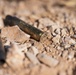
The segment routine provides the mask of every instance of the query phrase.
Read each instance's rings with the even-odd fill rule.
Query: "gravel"
[[[6,55],[6,62],[2,65],[0,65],[0,75],[38,75],[76,75],[76,12],[76,5],[75,0],[66,0],[68,1],[63,0],[59,1],[61,0],[1,0],[0,3],[0,20],[1,38],[5,49]],[[43,31],[45,33],[41,36],[40,41],[37,41],[31,38],[29,34],[24,33],[18,26],[8,26],[6,27],[3,22],[3,21],[6,16],[6,15],[10,15],[15,16],[21,19],[27,23]],[[68,3],[68,2],[70,2],[69,6]],[[72,3],[71,5],[71,1],[73,1]]]

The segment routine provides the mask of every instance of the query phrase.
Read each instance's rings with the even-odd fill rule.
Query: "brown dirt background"
[[[3,43],[4,46],[6,46],[5,53],[7,49],[6,62],[2,65],[0,67],[0,75],[76,75],[76,0],[0,0],[0,22],[1,36]],[[7,16],[5,15],[10,15],[15,16],[32,25],[37,28],[41,30],[46,33],[41,37],[41,38],[39,42],[31,38],[30,35],[27,34],[20,30],[18,26],[14,26],[10,27],[11,26],[6,27],[3,22],[3,19]]]

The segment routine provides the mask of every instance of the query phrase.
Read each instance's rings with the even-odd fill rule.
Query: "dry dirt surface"
[[[0,65],[0,75],[76,75],[76,0],[0,0],[0,21],[1,37],[3,44],[5,48],[6,56],[6,60],[4,64]],[[7,16],[5,15],[10,15],[15,16],[19,18],[29,24],[43,31],[44,33],[44,35],[42,35],[39,42],[31,38],[29,34],[23,32],[17,25],[10,27],[11,26],[6,27],[3,22],[3,19]]]

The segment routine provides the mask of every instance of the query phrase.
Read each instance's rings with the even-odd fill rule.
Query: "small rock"
[[[6,37],[10,40],[14,40],[14,41],[22,43],[28,40],[29,39],[29,35],[28,35],[19,29],[18,26],[13,26],[11,27],[6,27],[2,29],[1,34],[2,38],[5,38]]]
[[[55,33],[60,35],[60,28],[59,28],[55,30]]]
[[[35,55],[30,52],[26,52],[26,56],[29,58],[32,63],[36,65],[37,64],[39,64],[39,62]]]
[[[35,56],[39,53],[37,48],[33,46],[31,47],[33,51]]]
[[[51,57],[44,54],[39,54],[38,57],[39,60],[43,63],[50,67],[52,67],[56,66],[59,62],[59,61]]]
[[[74,53],[75,55],[74,51],[71,51],[68,55],[69,60],[70,59],[74,58]]]
[[[61,31],[61,35],[64,36],[68,35],[67,34],[67,29],[65,28],[64,27]]]
[[[54,32],[52,32],[52,36],[55,37],[57,34]]]
[[[11,45],[9,49],[8,47],[8,52],[9,50],[6,61],[10,67],[14,70],[19,71],[23,68],[23,63],[24,55],[20,50],[17,45],[13,42],[11,42]]]
[[[16,54],[17,55],[18,55],[20,59],[24,59],[24,55],[22,51],[15,42],[12,41],[10,44],[10,48],[8,48],[9,54],[8,53],[7,57],[12,54],[12,56]]]
[[[59,44],[60,39],[60,35],[56,35],[56,37],[53,37],[52,41],[55,43],[58,43]]]
[[[76,43],[75,40],[69,37],[67,37],[65,38],[65,42],[66,42],[71,45],[74,45]]]
[[[70,38],[69,43],[71,45],[72,45],[76,44],[75,40]]]
[[[72,46],[69,44],[65,44],[64,47],[66,49],[70,48]]]
[[[70,27],[69,31],[70,30],[69,34],[70,32],[70,35],[74,35],[73,27]]]
[[[75,40],[69,37],[70,36],[65,36],[67,37],[62,38],[61,43],[62,41],[61,45],[66,49],[67,49],[76,44]]]

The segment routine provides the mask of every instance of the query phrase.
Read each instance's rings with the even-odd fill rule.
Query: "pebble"
[[[71,46],[76,44],[75,39],[73,39],[69,36],[65,36],[67,37],[62,38],[62,44],[65,49],[67,49],[71,47]]]
[[[60,28],[57,28],[55,31],[55,33],[60,35]]]
[[[47,54],[39,54],[38,57],[39,60],[43,63],[50,67],[52,67],[56,66],[59,62],[59,61],[51,57],[46,55]]]
[[[75,45],[76,44],[75,40],[70,38],[69,43],[71,45]]]
[[[64,36],[68,35],[67,34],[67,29],[65,28],[64,27],[61,31],[61,35]]]
[[[64,48],[67,49],[71,47],[71,45],[75,45],[76,44],[75,40],[69,37],[65,37],[64,42]]]
[[[66,42],[70,45],[75,44],[76,43],[75,40],[69,37],[67,37],[65,38],[65,42]]]
[[[73,27],[70,27],[69,31],[70,29],[70,35],[74,35]]]
[[[39,64],[39,62],[37,58],[34,54],[30,52],[26,52],[26,56],[29,58],[32,63],[36,65],[37,64]]]
[[[11,51],[9,52],[12,53],[13,55],[16,54],[20,57],[18,58],[24,59],[24,55],[22,51],[14,41],[13,40],[10,44],[10,48],[7,50]]]
[[[53,37],[52,41],[55,43],[58,43],[59,45],[60,41],[60,37],[61,39],[60,35],[56,35],[56,37]]]
[[[74,51],[71,51],[68,55],[69,60],[70,59],[74,58],[74,53],[75,55]]]
[[[37,48],[33,46],[31,47],[33,51],[35,56],[39,53]]]

